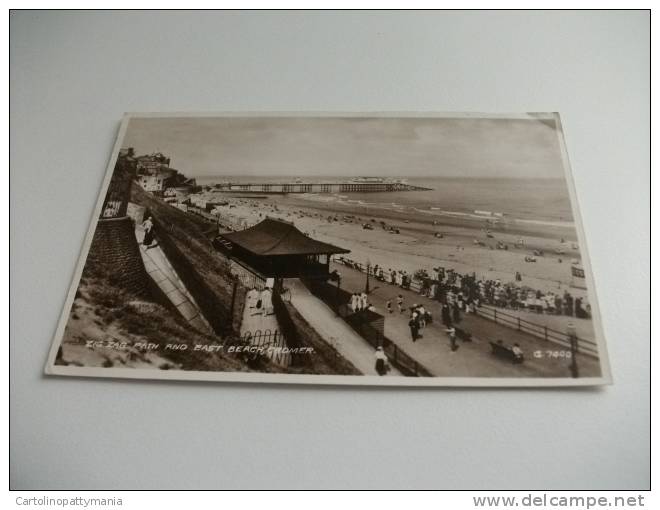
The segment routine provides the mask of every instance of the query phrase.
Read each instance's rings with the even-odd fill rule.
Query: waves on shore
[[[515,218],[503,213],[484,211],[469,212],[445,210],[441,208],[431,206],[427,208],[402,205],[395,202],[371,202],[359,199],[351,199],[346,195],[330,194],[306,193],[295,196],[299,199],[310,202],[320,202],[328,205],[333,204],[341,206],[356,206],[368,209],[384,210],[413,215],[422,214],[428,218],[441,217],[478,221],[485,223],[490,222],[495,225],[499,223],[508,224],[522,224],[570,229],[575,230],[575,224],[571,221],[561,221],[542,219],[531,219]]]

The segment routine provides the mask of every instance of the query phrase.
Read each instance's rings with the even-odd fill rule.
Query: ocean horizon
[[[414,214],[435,215],[440,216],[489,217],[532,222],[572,228],[574,220],[568,190],[564,179],[503,177],[493,178],[457,177],[405,177],[407,183],[432,189],[425,191],[379,192],[348,192],[325,194],[314,193],[296,194],[297,198],[310,201],[324,202],[327,206],[333,203],[379,208]],[[198,184],[205,185],[222,182],[242,183],[249,182],[262,183],[293,182],[298,178],[311,183],[348,181],[352,176],[316,176],[312,177],[287,175],[273,176],[256,176],[248,175],[236,176],[196,176]]]

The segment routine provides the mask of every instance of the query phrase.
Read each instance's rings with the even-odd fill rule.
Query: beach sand
[[[356,207],[350,209],[332,203],[304,200],[291,195],[283,196],[274,195],[256,199],[209,193],[217,201],[228,201],[228,205],[218,207],[222,221],[229,222],[235,230],[252,226],[268,216],[293,222],[296,227],[316,239],[351,250],[346,257],[359,262],[412,273],[420,269],[430,269],[438,266],[464,273],[475,272],[478,278],[500,279],[504,282],[514,282],[516,270],[522,274],[522,285],[548,292],[563,293],[566,289],[575,296],[587,298],[586,290],[571,287],[571,261],[581,259],[579,250],[575,248],[575,232],[570,229],[559,229],[540,224],[526,224],[520,229],[516,225],[490,226],[492,238],[486,235],[484,221],[445,217],[429,219],[422,214],[414,215]],[[525,256],[532,255],[533,250],[543,250],[545,255],[536,257],[536,262],[525,262]],[[382,228],[381,222],[398,229],[400,234],[390,233]],[[508,250],[494,248],[498,242],[508,244]],[[515,242],[522,239],[526,247],[514,247]],[[363,223],[372,224],[373,230],[363,229]],[[564,250],[563,254],[554,253],[556,249]],[[435,233],[443,234],[443,238],[434,237]],[[475,240],[484,244],[476,245]]]
[[[498,279],[505,283],[514,282],[516,270],[521,273],[522,279],[518,284],[537,290],[562,294],[567,290],[575,297],[581,297],[585,306],[589,301],[586,289],[571,287],[571,262],[581,260],[574,228],[563,228],[542,223],[490,225],[479,219],[441,216],[430,218],[420,213],[400,212],[356,205],[347,207],[345,203],[303,198],[299,195],[267,195],[256,198],[211,192],[200,195],[208,200],[225,204],[216,208],[221,221],[237,231],[252,226],[269,216],[292,222],[298,229],[316,239],[350,250],[344,257],[363,264],[377,265],[385,269],[403,270],[411,274],[420,269],[430,270],[438,266],[464,273],[476,273],[477,278]],[[578,323],[580,336],[587,339],[595,339],[592,321],[562,315],[550,316],[508,310],[522,318],[562,331],[571,323]],[[536,262],[526,262],[524,257],[532,255],[534,250],[543,250],[544,256],[536,256]],[[400,234],[390,233],[381,223],[399,230]],[[507,244],[508,250],[494,248],[498,242]],[[516,247],[516,241],[524,240],[524,247]],[[365,223],[370,224],[374,229],[363,229]],[[564,250],[564,254],[556,254],[555,249]],[[485,228],[489,228],[492,237],[488,237]],[[442,234],[442,238],[435,237],[436,232]]]

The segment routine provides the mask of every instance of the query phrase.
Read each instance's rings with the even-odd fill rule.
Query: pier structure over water
[[[314,183],[295,182],[291,183],[222,183],[214,185],[215,190],[225,192],[253,192],[269,194],[304,193],[333,193],[356,192],[386,192],[409,191],[426,191],[432,189],[399,182],[352,182],[330,183]]]

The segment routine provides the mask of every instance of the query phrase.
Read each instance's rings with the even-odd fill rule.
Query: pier
[[[400,182],[350,182],[328,183],[306,183],[302,182],[286,183],[220,183],[213,186],[216,191],[227,192],[250,192],[266,194],[311,193],[336,193],[359,192],[389,192],[412,191],[427,191],[432,189]]]

